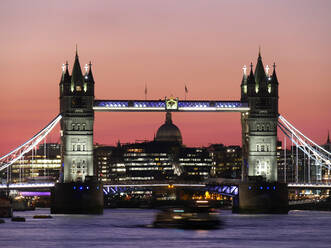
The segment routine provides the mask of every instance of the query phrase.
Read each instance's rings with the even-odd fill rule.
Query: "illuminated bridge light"
[[[113,100],[95,100],[94,105],[94,110],[99,111],[166,111],[167,109],[165,100]],[[194,111],[201,112],[208,111],[215,112],[224,110],[225,111],[233,111],[237,112],[244,111],[249,111],[248,103],[244,102],[236,101],[193,101],[195,100],[189,101],[177,101],[177,108],[171,109],[181,112],[190,111]]]
[[[96,105],[100,107],[117,108],[123,108],[128,107],[128,102],[126,101],[100,101],[102,102],[98,102]]]

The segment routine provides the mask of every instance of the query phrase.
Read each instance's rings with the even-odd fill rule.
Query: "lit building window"
[[[263,145],[261,145],[261,151],[264,152],[265,150],[265,146]]]

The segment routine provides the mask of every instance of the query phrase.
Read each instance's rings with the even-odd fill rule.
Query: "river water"
[[[287,215],[243,215],[233,214],[229,211],[221,211],[220,216],[224,223],[223,228],[216,230],[189,230],[167,229],[157,229],[145,227],[145,225],[151,224],[157,211],[153,210],[129,209],[105,209],[103,216],[71,215],[53,215],[53,219],[32,219],[35,214],[49,214],[49,209],[37,209],[36,211],[14,212],[15,216],[26,216],[26,222],[11,222],[10,219],[5,219],[6,223],[0,225],[0,247],[26,247],[89,247],[93,248],[102,247],[138,248],[143,247],[178,247],[182,248],[189,247],[229,247],[233,248],[238,247],[298,247],[302,248],[309,247],[331,247],[331,212],[305,211],[292,211]]]

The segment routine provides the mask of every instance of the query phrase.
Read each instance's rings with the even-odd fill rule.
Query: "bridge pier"
[[[51,213],[54,214],[103,214],[104,201],[103,196],[103,189],[102,184],[97,181],[96,178],[92,177],[84,182],[56,183],[51,192]]]
[[[288,193],[287,184],[283,183],[274,182],[258,181],[252,182],[244,182],[239,185],[239,194],[234,198],[233,203],[233,213],[241,213],[254,214],[258,213],[265,214],[287,214],[289,210],[288,201]]]

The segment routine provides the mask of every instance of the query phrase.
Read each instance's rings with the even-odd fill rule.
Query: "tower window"
[[[72,151],[75,151],[76,149],[76,144],[73,144],[72,147]]]
[[[261,151],[264,152],[265,150],[265,146],[263,145],[261,145]]]
[[[80,128],[80,124],[77,124],[77,129],[79,132]]]
[[[77,146],[77,151],[81,151],[81,145],[79,143]]]
[[[257,151],[260,151],[260,145],[257,145]]]
[[[75,124],[72,124],[72,130],[75,130]]]
[[[86,127],[86,125],[84,124],[82,124],[82,130],[85,131]]]

